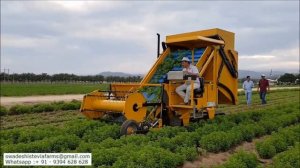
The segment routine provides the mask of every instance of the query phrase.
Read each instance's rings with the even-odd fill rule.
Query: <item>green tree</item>
[[[296,76],[292,74],[286,73],[284,75],[280,76],[280,79],[279,77],[278,81],[283,82],[289,82],[294,83],[296,79]]]

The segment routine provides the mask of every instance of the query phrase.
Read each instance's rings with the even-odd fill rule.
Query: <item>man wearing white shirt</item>
[[[244,80],[243,87],[243,88],[245,92],[247,104],[248,106],[251,105],[252,87],[253,89],[254,85],[253,81],[250,80],[250,76],[247,76],[247,78],[245,82]]]
[[[188,105],[191,92],[191,85],[188,83],[186,83],[176,88],[176,93],[181,97],[184,99],[184,104]],[[189,75],[195,75],[197,76],[199,75],[199,71],[197,67],[193,65],[191,65],[189,58],[185,57],[183,57],[182,61],[182,65],[184,74]],[[194,89],[199,88],[200,86],[200,84],[199,77],[197,77],[195,81],[194,82]],[[183,91],[186,90],[186,92]]]

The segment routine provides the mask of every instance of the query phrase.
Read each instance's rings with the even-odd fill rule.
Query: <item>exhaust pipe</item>
[[[159,57],[160,53],[160,35],[161,34],[157,33],[158,42],[157,43],[157,59]]]
[[[167,48],[167,46],[165,42],[162,42],[162,47],[164,52]]]

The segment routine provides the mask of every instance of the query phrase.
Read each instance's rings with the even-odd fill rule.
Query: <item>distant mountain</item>
[[[120,72],[116,72],[104,71],[106,72],[102,72],[98,74],[101,75],[105,77],[110,76],[118,76],[122,77],[137,76],[144,76],[140,74],[132,74]]]
[[[258,72],[254,71],[242,70],[237,71],[239,72],[239,79],[242,79],[247,77],[245,76],[249,76],[253,79],[257,79],[261,78],[261,74],[265,74],[266,76],[266,78],[275,79],[279,78],[279,77],[285,73],[285,72],[276,71],[272,71],[272,75],[271,77],[270,74],[271,73],[269,70],[268,72],[264,71]]]

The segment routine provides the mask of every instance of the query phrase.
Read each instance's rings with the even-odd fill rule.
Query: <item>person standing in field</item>
[[[247,76],[246,79],[243,84],[243,90],[244,88],[247,104],[249,106],[251,105],[252,89],[254,87],[254,83],[253,82],[250,78],[250,76]]]
[[[262,104],[266,104],[266,98],[267,90],[270,91],[269,82],[266,78],[265,80],[265,76],[263,73],[261,76],[261,80],[259,82],[258,86],[257,91],[259,91],[260,98],[262,102]]]

